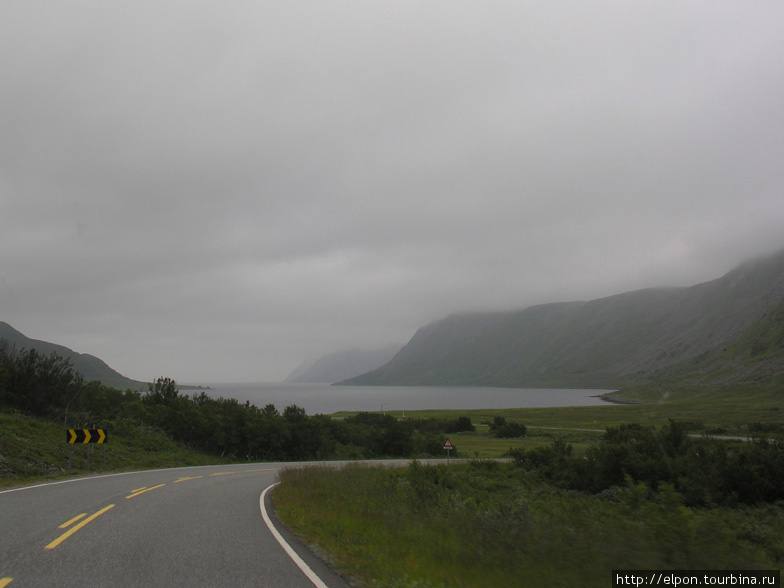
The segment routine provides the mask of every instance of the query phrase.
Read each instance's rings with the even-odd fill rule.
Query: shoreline
[[[606,402],[614,404],[636,405],[639,404],[650,404],[645,401],[612,396],[615,392],[607,393],[595,396]]]

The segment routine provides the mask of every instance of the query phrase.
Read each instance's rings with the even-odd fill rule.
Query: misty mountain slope
[[[400,348],[399,345],[385,347],[381,349],[369,350],[344,350],[328,354],[315,361],[301,365],[286,378],[285,382],[318,383],[331,383],[347,379],[361,374],[384,364],[390,360]]]
[[[107,385],[123,389],[129,388],[134,389],[139,389],[145,386],[142,382],[129,379],[108,366],[104,361],[92,355],[79,353],[61,345],[39,340],[31,339],[15,329],[7,323],[0,321],[0,340],[4,340],[18,351],[33,349],[46,356],[55,353],[65,359],[69,360],[75,371],[88,381],[97,380]]]
[[[645,289],[590,301],[540,305],[513,312],[454,315],[421,328],[390,362],[378,369],[346,382],[354,384],[620,387],[644,383],[661,378],[693,373],[697,374],[726,365],[744,366],[745,373],[777,371],[777,357],[784,352],[784,251],[773,256],[744,264],[718,279],[686,288]]]

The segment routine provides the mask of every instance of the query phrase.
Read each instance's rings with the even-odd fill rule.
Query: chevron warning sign
[[[107,432],[102,429],[85,429],[79,430],[69,429],[67,432],[67,443],[72,444],[104,443],[107,442]]]

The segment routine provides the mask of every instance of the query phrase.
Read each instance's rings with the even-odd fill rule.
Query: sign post
[[[96,443],[101,444],[106,444],[108,436],[106,431],[102,429],[67,429],[66,441],[69,447],[69,471],[71,468],[71,449],[73,444],[87,444],[87,468],[90,469],[90,444]],[[105,445],[103,445],[104,453],[104,468],[106,465],[106,456]]]
[[[447,452],[447,465],[449,465],[450,453],[453,448],[453,445],[450,439],[447,439],[444,444],[444,448]]]

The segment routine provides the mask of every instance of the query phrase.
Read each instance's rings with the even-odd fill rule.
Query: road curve
[[[263,520],[260,501],[261,493],[275,481],[277,470],[294,464],[258,464],[181,468],[96,476],[0,491],[0,588],[49,587],[229,587],[273,587],[312,588],[317,585],[284,549]],[[330,588],[348,588],[348,584],[277,524],[278,531],[319,581]]]

